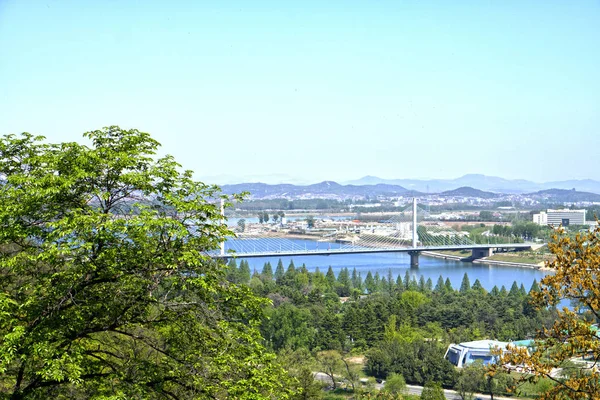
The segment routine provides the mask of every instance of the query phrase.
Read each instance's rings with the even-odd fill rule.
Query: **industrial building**
[[[577,225],[586,225],[585,215],[586,217],[586,210],[579,210],[563,209],[557,210],[549,209],[545,212],[541,212],[533,215],[533,222],[539,225],[551,225],[556,227],[560,225],[562,226]]]

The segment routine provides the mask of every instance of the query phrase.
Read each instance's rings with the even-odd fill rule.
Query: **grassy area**
[[[552,259],[552,255],[536,252],[530,251],[532,252],[525,252],[503,253],[495,254],[487,258],[490,260],[519,263],[534,264],[538,264]]]

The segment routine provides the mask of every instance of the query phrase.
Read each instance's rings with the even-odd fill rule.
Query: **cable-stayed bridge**
[[[438,221],[431,220],[427,212],[418,208],[414,198],[412,205],[403,212],[387,220],[370,223],[342,220],[329,222],[320,226],[308,227],[304,226],[304,221],[288,224],[239,224],[233,227],[238,231],[234,237],[221,244],[221,250],[210,254],[215,258],[239,258],[353,254],[408,252],[411,257],[411,266],[418,266],[419,253],[426,251],[461,250],[471,250],[473,259],[489,256],[495,251],[513,249],[518,250],[531,248],[530,244],[518,243],[494,243],[495,237],[489,237],[488,243],[476,243],[470,240],[467,232],[458,231]]]

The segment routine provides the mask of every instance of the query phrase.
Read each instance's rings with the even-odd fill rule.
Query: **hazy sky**
[[[201,176],[231,175],[243,177],[283,173],[307,181],[354,179],[368,174],[388,178],[454,178],[469,172],[542,181],[582,178],[600,179],[600,1],[307,1],[132,1],[0,0],[0,134],[26,131],[44,135],[51,141],[80,141],[82,132],[114,124],[150,132],[178,161]]]

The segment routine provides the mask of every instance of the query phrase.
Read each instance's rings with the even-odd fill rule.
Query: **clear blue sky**
[[[44,135],[51,141],[81,140],[82,132],[114,124],[149,132],[163,144],[163,149],[200,177],[220,175],[247,176],[283,174],[309,181],[354,179],[368,174],[388,178],[454,178],[469,172],[542,181],[577,178],[600,179],[600,1],[296,1],[134,1],[0,0],[0,134],[26,131]]]

